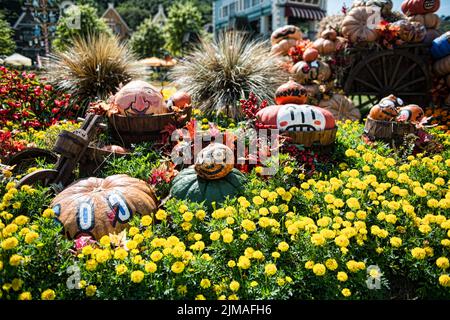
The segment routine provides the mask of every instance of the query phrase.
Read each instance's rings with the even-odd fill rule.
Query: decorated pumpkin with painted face
[[[259,111],[256,116],[260,123],[261,123],[267,128],[274,129],[278,129],[283,132],[298,132],[321,131],[335,128],[336,124],[333,115],[327,110],[313,106],[304,104],[300,105],[294,104],[270,106]]]
[[[56,196],[51,205],[55,213],[57,219],[64,227],[66,236],[70,239],[77,238],[83,236],[89,236],[98,241],[102,236],[112,233],[118,233],[125,229],[134,214],[144,215],[148,215],[157,210],[157,200],[151,187],[144,181],[124,175],[114,175],[105,179],[95,178],[89,178],[81,180],[71,185]]]
[[[174,95],[169,98],[168,104],[169,108],[171,108],[175,107],[181,109],[185,108],[191,105],[191,97],[189,93],[182,91],[177,91]]]
[[[325,81],[329,79],[332,74],[330,66],[326,63],[319,60],[316,60],[311,62],[301,61],[297,63],[291,67],[290,72],[296,81],[302,84],[305,84],[312,81],[316,80],[321,81]]]
[[[120,89],[113,99],[114,104],[117,108],[120,114],[130,116],[159,114],[168,113],[168,109],[166,105],[162,94],[155,87],[144,81],[132,81]]]
[[[300,84],[290,79],[288,82],[280,86],[276,91],[275,100],[278,105],[289,104],[306,104],[308,97],[306,89]]]
[[[423,110],[420,106],[412,104],[407,106],[399,108],[399,113],[396,119],[400,122],[405,122],[418,123],[421,121],[425,114]]]
[[[234,166],[234,154],[232,150],[227,146],[223,144],[214,142],[205,148],[200,151],[197,156],[195,167],[198,176],[206,180],[215,180],[220,179],[226,176],[233,170]]]
[[[292,39],[297,41],[302,39],[302,33],[300,29],[296,26],[292,25],[287,25],[277,29],[272,33],[271,37],[271,41],[272,45],[274,45],[286,39]]]
[[[399,112],[398,111],[399,107],[403,106],[403,100],[393,95],[391,95],[382,99],[381,99],[379,103],[371,108],[369,115],[369,117],[374,120],[387,121],[391,121],[397,117]]]

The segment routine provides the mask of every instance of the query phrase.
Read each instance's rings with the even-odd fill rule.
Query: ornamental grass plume
[[[116,37],[103,33],[98,34],[93,34],[83,37],[76,38],[73,45],[62,51],[58,51],[50,56],[47,76],[54,86],[69,93],[85,107],[92,101],[102,99],[106,99],[109,95],[114,94],[121,85],[125,84],[140,75],[134,54],[129,50],[128,46]]]
[[[278,58],[270,56],[270,46],[265,42],[258,40],[252,40],[243,32],[228,32],[219,35],[217,39],[210,41],[202,39],[199,45],[182,61],[171,70],[169,77],[185,90],[190,93],[198,107],[207,115],[223,113],[230,117],[237,118],[243,117],[239,102],[252,92],[260,101],[264,100],[273,101],[273,96],[277,87],[288,78],[278,66]]]

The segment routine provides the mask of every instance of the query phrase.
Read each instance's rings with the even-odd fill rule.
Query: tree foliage
[[[152,19],[148,18],[139,26],[137,30],[133,35],[130,41],[130,44],[133,50],[138,56],[142,58],[152,56],[162,56],[165,43],[163,32],[162,28],[157,24],[153,23]]]
[[[129,27],[133,30],[137,30],[137,29],[144,21],[144,20],[152,15],[151,11],[145,8],[141,8],[136,6],[128,2],[126,2],[116,7],[116,9],[125,21]]]
[[[190,34],[199,34],[202,30],[202,18],[198,8],[192,1],[186,2],[177,2],[169,8],[168,19],[164,28],[166,36],[166,47],[172,54],[177,55],[182,54],[185,48],[184,41],[186,36]]]
[[[59,21],[57,27],[55,40],[53,41],[53,45],[56,49],[61,50],[65,49],[67,46],[72,44],[74,39],[80,37],[84,38],[90,35],[105,33],[112,35],[112,32],[104,20],[98,17],[96,9],[88,5],[81,5],[76,7],[71,7]]]
[[[8,55],[14,52],[16,46],[14,41],[12,37],[13,37],[13,31],[10,25],[5,19],[3,13],[0,12],[0,55]]]

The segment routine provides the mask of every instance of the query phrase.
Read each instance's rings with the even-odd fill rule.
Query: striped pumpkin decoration
[[[148,184],[141,180],[124,175],[115,175],[102,179],[93,177],[81,180],[71,185],[56,196],[51,205],[55,213],[57,219],[64,227],[66,236],[70,239],[77,238],[83,236],[90,236],[94,239],[98,240],[103,236],[112,233],[118,233],[125,229],[128,223],[134,214],[144,215],[148,215],[157,210],[157,200],[152,189]]]
[[[212,143],[200,151],[197,157],[195,165],[195,170],[198,176],[206,180],[215,180],[220,179],[226,176],[231,172],[234,167],[234,154],[232,150],[227,146],[223,144],[219,143]]]

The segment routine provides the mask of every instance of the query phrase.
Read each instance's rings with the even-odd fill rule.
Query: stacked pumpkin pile
[[[413,104],[404,106],[403,100],[393,95],[391,95],[380,100],[380,102],[372,107],[366,122],[364,132],[367,137],[372,140],[378,139],[393,142],[401,141],[406,134],[417,132],[416,126],[423,121],[425,114],[421,107]]]
[[[408,43],[426,43],[430,44],[434,39],[440,35],[438,28],[440,21],[439,17],[434,13],[440,8],[440,0],[405,0],[402,4],[402,10],[406,17],[393,13],[392,10],[393,5],[391,0],[371,0],[369,1],[355,1],[351,9],[346,15],[341,25],[341,32],[354,46],[375,42],[380,39],[381,32],[379,28],[387,28],[394,31],[401,42]],[[379,11],[383,21],[377,21],[373,18],[378,15]],[[382,22],[381,26],[376,23]]]
[[[432,55],[435,60],[433,67],[435,74],[439,77],[445,78],[448,88],[450,88],[450,31],[449,31],[433,41],[431,51]],[[450,105],[450,94],[447,99]]]

